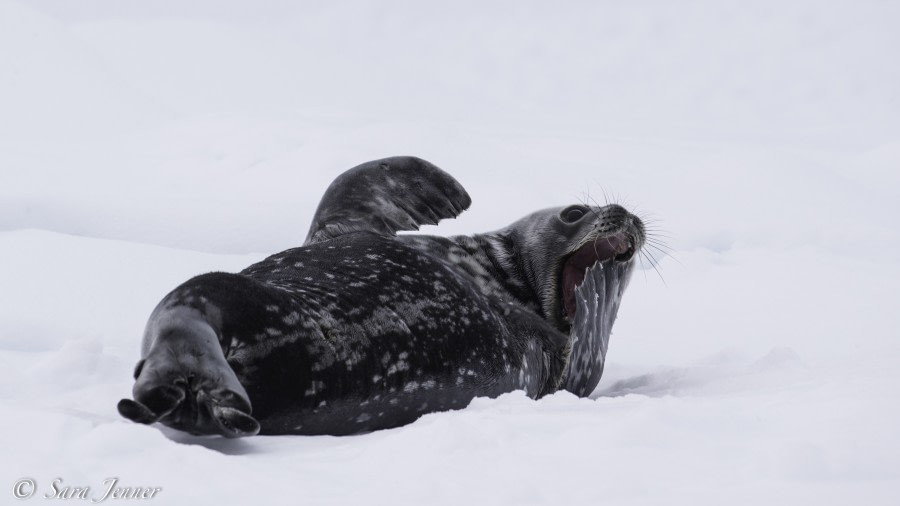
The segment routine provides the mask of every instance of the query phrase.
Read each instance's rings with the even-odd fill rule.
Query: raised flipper
[[[371,161],[353,168],[338,176],[326,191],[319,204],[306,239],[306,245],[325,241],[344,234],[365,231],[391,237],[399,230],[418,230],[422,224],[436,224],[443,219],[456,217],[471,205],[471,199],[462,186],[451,176],[431,163],[416,157],[400,156]]]

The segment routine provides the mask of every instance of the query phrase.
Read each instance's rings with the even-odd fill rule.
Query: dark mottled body
[[[365,163],[338,176],[320,202],[304,245],[267,258],[237,274],[211,273],[192,278],[165,297],[150,317],[142,344],[142,357],[135,371],[134,398],[119,401],[120,414],[138,423],[160,423],[193,433],[238,437],[256,434],[351,434],[407,424],[425,413],[465,407],[475,396],[493,396],[519,389],[536,398],[562,387],[587,396],[600,380],[611,326],[643,238],[642,222],[619,206],[591,207],[580,205],[538,211],[497,232],[450,238],[395,233],[458,215],[471,203],[464,189],[452,177],[422,159],[399,157]],[[594,269],[585,283],[587,268],[598,263],[609,268]]]
[[[556,388],[555,381],[565,364],[566,339],[541,319],[510,302],[481,290],[474,277],[457,267],[462,262],[478,274],[479,264],[449,239],[436,237],[388,238],[363,232],[344,235],[332,240],[279,253],[236,274],[214,273],[198,276],[176,289],[163,301],[162,306],[192,306],[204,313],[222,314],[219,335],[226,358],[248,394],[263,433],[347,434],[407,424],[425,412],[462,408],[475,396],[491,396],[521,388],[533,397]],[[454,261],[433,254],[452,251]]]

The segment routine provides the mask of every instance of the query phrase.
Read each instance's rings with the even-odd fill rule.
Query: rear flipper
[[[171,386],[162,385],[151,389],[143,398],[144,403],[126,399],[120,400],[117,407],[119,412],[122,416],[138,423],[149,424],[157,422],[161,418],[167,416],[173,411],[184,401],[185,395],[184,390]]]
[[[231,438],[257,435],[261,426],[249,413],[249,406],[244,407],[240,401],[237,407],[226,405],[234,402],[235,392],[227,392],[224,396],[216,397],[202,390],[196,393],[196,401],[185,403],[185,390],[167,386],[157,386],[141,399],[153,406],[152,408],[142,402],[129,399],[121,399],[117,407],[122,416],[137,423],[148,424],[160,422],[165,425],[197,435],[205,435],[216,434]]]
[[[213,419],[216,423],[219,429],[219,434],[231,438],[250,436],[258,434],[260,430],[260,424],[251,416],[234,408],[219,406],[212,407]]]
[[[371,232],[392,238],[398,230],[418,230],[422,224],[437,224],[440,220],[456,217],[471,205],[471,199],[462,186],[451,176],[431,163],[415,157],[399,156],[368,162],[348,170],[336,178],[326,191],[319,204],[306,240],[305,245],[321,242],[349,233],[362,231]]]
[[[138,423],[148,424],[159,422],[170,427],[197,435],[220,435],[231,438],[255,435],[260,431],[260,424],[251,415],[252,410],[249,397],[225,358],[215,333],[206,322],[183,318],[169,318],[166,325],[154,328],[156,335],[148,347],[146,358],[140,361],[135,371],[134,400],[122,398],[117,407],[122,416]]]

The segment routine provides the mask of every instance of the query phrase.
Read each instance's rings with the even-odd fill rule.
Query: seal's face
[[[545,209],[532,214],[513,224],[508,231],[517,247],[528,280],[538,297],[544,316],[563,331],[568,331],[576,313],[576,288],[582,284],[587,269],[599,263],[615,266],[622,282],[626,283],[634,267],[634,258],[644,244],[645,234],[643,222],[621,206],[614,204],[601,207],[578,204],[562,208]],[[618,293],[598,293],[604,301],[617,303]]]
[[[591,208],[584,206],[570,206],[559,213],[559,219],[568,224],[576,225],[580,222],[585,222],[591,225],[582,244],[577,246],[564,260],[559,279],[564,311],[564,317],[569,323],[573,320],[576,308],[575,301],[575,289],[582,284],[588,268],[599,262],[614,262],[631,266],[635,253],[642,245],[644,234],[643,225],[639,218],[630,214],[620,206],[616,205],[603,208]]]

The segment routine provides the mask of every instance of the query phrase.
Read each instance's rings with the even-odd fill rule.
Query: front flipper
[[[398,230],[417,230],[422,224],[436,224],[443,219],[456,217],[471,205],[471,199],[461,185],[451,176],[431,163],[416,157],[400,156],[371,161],[353,168],[343,173],[329,186],[320,202],[305,242],[306,245],[321,242],[348,233],[366,231],[392,237]]]
[[[589,268],[581,285],[575,289],[577,309],[571,331],[571,352],[565,373],[564,388],[581,397],[588,397],[599,383],[604,369],[606,355],[611,331],[628,278],[624,266],[617,262],[600,262]]]
[[[511,333],[526,343],[525,359],[529,361],[528,369],[533,373],[525,376],[525,383],[517,387],[526,390],[526,394],[534,398],[539,398],[555,392],[565,385],[565,370],[571,349],[569,338],[560,332],[546,320],[514,303],[504,302],[499,308],[503,314]]]

